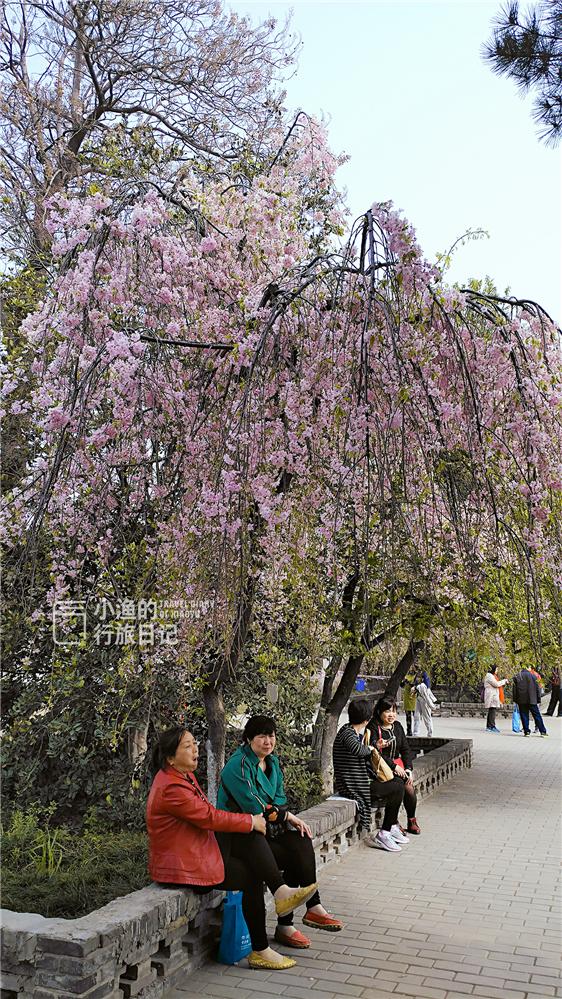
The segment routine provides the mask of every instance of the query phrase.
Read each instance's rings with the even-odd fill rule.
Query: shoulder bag
[[[366,728],[363,738],[363,744],[371,747],[371,763],[376,779],[382,782],[387,782],[394,779],[394,774],[376,747],[370,746],[370,731]]]

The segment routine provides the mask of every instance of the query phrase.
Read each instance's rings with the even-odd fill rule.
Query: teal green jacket
[[[262,814],[267,804],[286,805],[287,801],[285,794],[282,774],[277,755],[271,754],[267,759],[267,774],[259,766],[259,759],[248,744],[244,744],[235,751],[222,770],[217,800],[217,807],[222,810],[255,814]]]

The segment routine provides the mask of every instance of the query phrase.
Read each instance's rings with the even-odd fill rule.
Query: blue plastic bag
[[[520,714],[518,705],[514,704],[513,708],[512,717],[512,730],[516,733],[520,733],[522,729]]]
[[[242,892],[236,892],[228,891],[226,897],[223,908],[223,922],[218,957],[219,962],[230,965],[235,964],[252,951],[252,946],[249,933],[242,909]]]

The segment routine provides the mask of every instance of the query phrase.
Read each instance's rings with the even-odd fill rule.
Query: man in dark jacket
[[[523,668],[513,679],[513,702],[517,704],[519,708],[525,736],[530,736],[529,719],[529,713],[531,713],[542,737],[547,737],[547,732],[539,709],[540,699],[539,685],[536,677],[529,668]]]

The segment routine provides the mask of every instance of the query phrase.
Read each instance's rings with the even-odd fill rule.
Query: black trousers
[[[316,881],[316,861],[312,841],[308,836],[302,836],[297,832],[291,832],[287,831],[269,842],[271,850],[280,869],[284,871],[286,885],[293,887],[299,887],[309,885]],[[305,905],[308,910],[321,902],[318,889]],[[283,925],[293,925],[293,912],[286,916],[278,918],[278,924]]]
[[[227,834],[230,841],[230,856],[243,862],[255,872],[255,876],[260,878],[268,887],[272,894],[284,883],[292,887],[306,886],[316,881],[316,862],[312,842],[309,837],[288,831],[270,840],[256,832],[249,834]],[[317,890],[305,905],[310,908],[320,903],[319,894]],[[279,917],[278,922],[282,925],[293,925],[293,912],[284,917]],[[225,834],[218,834],[217,838],[222,851],[226,840]],[[248,927],[251,933],[249,922]]]
[[[562,686],[553,686],[548,707],[545,713],[546,715],[553,716],[556,709],[558,716],[562,716],[562,699],[561,694]]]
[[[413,711],[405,711],[406,716],[407,736],[412,736],[412,724],[414,713]]]
[[[496,707],[489,707],[487,715],[487,723],[486,721],[487,728],[495,728],[495,721]]]
[[[395,776],[391,781],[383,782],[376,780],[372,781],[370,786],[371,794],[371,803],[375,806],[382,800],[385,806],[382,829],[390,832],[391,827],[397,823],[399,810],[401,805],[404,800],[405,790],[405,785],[403,780]]]

